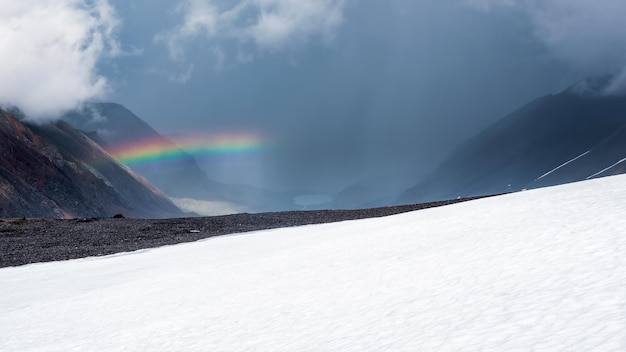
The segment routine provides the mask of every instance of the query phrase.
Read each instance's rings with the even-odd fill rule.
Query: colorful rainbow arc
[[[161,138],[154,138],[142,140],[135,143],[118,146],[108,151],[121,163],[128,166],[181,159],[189,156],[189,154],[196,156],[206,156],[245,155],[262,151],[268,147],[267,143],[257,135],[251,134],[242,134],[238,135],[198,136],[177,138],[171,141]]]

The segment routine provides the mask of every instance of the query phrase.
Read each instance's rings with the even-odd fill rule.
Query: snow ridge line
[[[568,161],[553,169],[536,179],[534,180],[537,181],[543,178],[560,169],[571,163],[588,154],[592,151],[590,150]]]
[[[590,179],[603,173],[623,162],[626,161],[626,157],[620,160],[608,167],[592,175],[587,177],[586,180]]]

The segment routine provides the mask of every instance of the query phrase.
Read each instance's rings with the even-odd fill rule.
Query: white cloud
[[[465,1],[478,8],[488,11],[495,11],[506,9],[517,11],[528,16],[534,25],[536,37],[545,44],[554,56],[584,74],[595,75],[610,72],[620,72],[626,68],[626,26],[624,26],[624,14],[626,14],[626,1],[620,0],[605,0],[599,1],[577,0],[467,0]]]
[[[169,51],[169,55],[172,60],[180,61],[184,59],[184,53],[186,44],[189,39],[202,35],[211,38],[215,36],[217,32],[217,28],[220,15],[217,8],[212,5],[210,1],[202,0],[187,0],[177,6],[177,12],[183,13],[183,23],[169,31],[157,34],[155,40],[166,44]]]
[[[307,1],[297,0],[261,0],[255,2],[260,12],[256,23],[247,29],[247,33],[259,46],[274,49],[287,45],[292,42],[305,41],[312,37],[317,36],[325,40],[331,40],[336,30],[343,22],[343,11],[344,1],[312,0]]]
[[[237,0],[225,6],[223,1],[211,0],[185,0],[176,8],[182,15],[182,23],[174,28],[156,35],[155,41],[166,44],[171,60],[180,61],[185,60],[185,49],[193,41],[199,38],[213,42],[232,41],[239,45],[252,43],[258,49],[276,51],[305,43],[313,39],[330,41],[344,20],[343,11],[348,0]],[[238,52],[234,57],[245,57],[249,59],[249,54]]]
[[[107,80],[97,73],[96,67],[99,60],[106,55],[120,55],[122,51],[114,36],[119,25],[114,9],[106,0],[32,0],[26,1],[0,0],[0,83],[0,103],[14,105],[22,109],[29,117],[37,119],[54,117],[64,111],[75,107],[85,100],[103,96],[107,87]]]

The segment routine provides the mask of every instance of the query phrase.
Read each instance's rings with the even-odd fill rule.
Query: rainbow
[[[107,150],[119,162],[127,166],[133,166],[157,162],[170,161],[188,157],[190,154],[197,157],[212,156],[246,155],[259,152],[266,149],[269,145],[259,134],[241,134],[197,135],[186,136],[169,139],[158,137],[145,139],[132,143],[116,146]]]

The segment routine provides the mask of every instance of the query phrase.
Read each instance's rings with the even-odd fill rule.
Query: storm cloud
[[[65,110],[73,108],[85,100],[104,96],[107,90],[107,79],[98,73],[97,66],[99,61],[105,57],[118,55],[122,53],[116,38],[116,32],[119,25],[114,9],[106,0],[87,1],[83,0],[36,0],[26,1],[0,0],[0,82],[0,103],[17,106],[33,119],[50,118],[56,116]]]
[[[590,75],[622,72],[626,64],[625,30],[619,14],[626,13],[626,5],[616,0],[591,2],[580,0],[452,0],[399,0],[377,1],[347,0],[133,0],[34,0],[27,2],[0,0],[0,79],[7,83],[0,88],[0,101],[22,107],[31,116],[49,116],[87,100],[110,100],[123,104],[166,136],[205,131],[220,133],[256,132],[271,139],[273,148],[246,159],[199,160],[211,178],[221,182],[246,184],[275,190],[300,189],[312,193],[332,194],[361,181],[386,179],[393,186],[411,186],[421,174],[428,173],[465,140],[503,116],[538,97],[557,92]],[[141,48],[143,56],[124,56],[120,46]]]
[[[182,134],[199,131],[225,132],[253,131],[271,139],[273,148],[251,159],[239,160],[228,158],[199,160],[210,177],[220,182],[245,184],[276,190],[300,189],[304,192],[331,194],[363,180],[384,179],[395,187],[410,187],[418,176],[432,169],[461,142],[492,122],[537,97],[559,91],[576,79],[538,42],[529,16],[511,15],[513,10],[478,10],[461,0],[450,1],[430,0],[349,1],[325,0],[233,0],[229,1],[187,0],[174,3],[162,0],[153,2],[112,0],[125,22],[120,38],[124,44],[144,48],[144,56],[117,60],[120,67],[109,67],[107,77],[120,84],[110,99],[123,104],[164,134]]]
[[[619,0],[588,1],[584,0],[508,0],[504,1],[488,0],[468,0],[470,4],[485,11],[516,11],[529,17],[534,27],[534,35],[548,48],[555,58],[564,62],[582,74],[587,75],[615,74],[617,80],[610,89],[626,89],[626,26],[624,26],[624,14],[626,14],[626,2]]]

